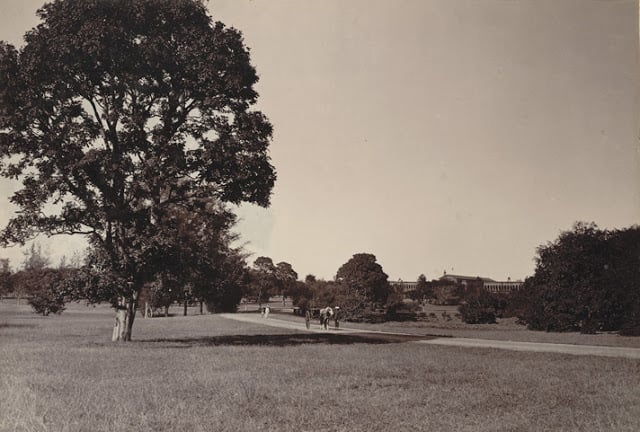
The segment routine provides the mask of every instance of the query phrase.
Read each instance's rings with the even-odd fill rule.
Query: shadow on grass
[[[21,328],[34,328],[37,326],[34,324],[14,324],[4,323],[0,323],[0,330],[2,329]]]
[[[185,348],[207,346],[275,346],[279,347],[318,344],[340,345],[361,344],[385,344],[398,343],[421,340],[433,339],[434,337],[365,333],[336,334],[330,333],[299,333],[294,334],[258,335],[238,335],[186,338],[175,338],[138,340],[137,344],[157,344],[164,348]]]

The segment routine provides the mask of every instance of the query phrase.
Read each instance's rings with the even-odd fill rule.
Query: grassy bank
[[[211,315],[136,320],[133,344],[114,345],[108,341],[113,319],[110,309],[73,306],[60,317],[42,318],[14,305],[0,304],[0,431],[171,431],[176,430],[205,431],[405,431],[423,430],[448,431],[612,431],[640,431],[640,362],[632,360],[429,346],[372,339],[332,338],[235,322]]]

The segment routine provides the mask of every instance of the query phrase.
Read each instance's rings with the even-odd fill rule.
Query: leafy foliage
[[[208,279],[209,289],[203,292],[202,297],[206,302],[208,310],[212,312],[235,312],[242,298],[244,291],[249,279],[248,270],[245,261],[245,257],[236,250],[230,250],[228,253],[220,257],[218,270],[215,279]]]
[[[366,253],[360,253],[355,255],[338,269],[336,276],[336,280],[348,287],[354,297],[362,299],[375,304],[385,304],[390,291],[390,286],[388,282],[388,276],[377,262],[375,255]]]
[[[387,302],[385,306],[386,320],[393,321],[413,321],[417,320],[417,311],[421,309],[418,303],[408,299],[405,299],[405,296],[401,288],[391,289],[390,295],[387,298]]]
[[[0,296],[5,295],[13,291],[11,275],[11,272],[9,264],[9,259],[0,259]]]
[[[298,275],[293,268],[292,265],[286,262],[280,262],[276,264],[275,275],[278,287],[283,295],[287,295],[293,290],[295,290],[298,277]]]
[[[433,289],[432,284],[428,282],[425,275],[421,273],[417,280],[416,288],[414,294],[414,299],[418,300],[429,299],[434,297],[434,293]]]
[[[67,281],[74,269],[58,269],[44,268],[42,269],[33,269],[23,270],[13,275],[13,285],[29,295],[29,303],[35,312],[46,316],[51,313],[58,314],[62,313],[65,308],[65,302],[67,290]]]
[[[465,301],[458,309],[464,322],[470,324],[489,324],[496,323],[496,318],[500,317],[506,306],[506,299],[502,296],[492,294],[483,290],[466,296]]]
[[[272,258],[261,256],[254,261],[253,266],[250,270],[249,275],[249,282],[246,290],[246,294],[260,304],[268,301],[271,296],[275,294],[275,291],[278,284],[276,276],[276,267],[274,264]]]
[[[590,334],[601,330],[610,331],[623,329],[632,334],[640,323],[637,313],[640,308],[640,227],[635,226],[622,230],[601,230],[594,224],[576,223],[571,231],[563,232],[556,241],[539,247],[535,275],[526,280],[522,292],[518,294],[520,306],[519,318],[531,328],[549,331],[565,331],[574,330]]]
[[[202,1],[118,0],[108,1],[62,0],[46,4],[39,12],[42,22],[25,36],[26,45],[19,50],[3,42],[0,49],[0,175],[23,182],[10,201],[21,209],[0,233],[0,244],[23,243],[37,234],[88,234],[93,251],[87,271],[77,281],[76,288],[86,287],[85,295],[96,301],[120,296],[133,314],[137,297],[145,283],[153,283],[168,265],[194,259],[194,254],[178,255],[186,250],[187,241],[177,240],[194,226],[184,215],[199,215],[208,219],[222,203],[250,202],[267,207],[275,178],[268,153],[273,128],[262,112],[250,110],[259,96],[253,88],[258,79],[240,32],[211,20]],[[181,221],[171,222],[177,212],[182,212]],[[203,249],[201,241],[193,251]]]

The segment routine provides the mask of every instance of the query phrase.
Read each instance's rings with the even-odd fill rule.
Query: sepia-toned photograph
[[[640,428],[640,7],[638,0],[0,0],[0,432],[240,432],[542,432],[637,432]]]

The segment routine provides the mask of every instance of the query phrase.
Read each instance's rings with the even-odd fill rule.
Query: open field
[[[134,343],[113,345],[109,340],[114,317],[108,307],[88,308],[74,304],[61,316],[45,318],[30,313],[28,307],[0,303],[0,431],[176,431],[347,431],[633,431],[640,430],[640,363],[636,360],[424,345],[390,339],[308,333],[233,321],[212,315],[135,320]]]

